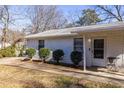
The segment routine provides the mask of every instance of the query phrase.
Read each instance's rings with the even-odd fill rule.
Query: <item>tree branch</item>
[[[108,11],[110,10],[104,7],[105,6],[98,5],[98,7],[106,12],[115,18],[119,21],[123,21],[119,18],[118,19],[118,15],[117,17],[112,11]]]

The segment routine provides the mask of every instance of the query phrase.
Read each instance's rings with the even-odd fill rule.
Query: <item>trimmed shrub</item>
[[[27,50],[26,48],[26,53],[28,56],[28,57],[32,59],[32,57],[36,54],[36,50],[33,48],[28,48]]]
[[[64,55],[64,54],[63,50],[59,49],[58,49],[54,51],[53,52],[53,58],[58,64],[59,62],[62,58]]]
[[[44,63],[46,60],[46,59],[50,54],[50,49],[46,48],[41,48],[39,51],[39,55],[40,57],[43,61]]]
[[[11,46],[10,47],[6,47],[6,48],[0,50],[1,57],[15,57],[16,56],[15,52],[15,48]]]
[[[71,56],[71,61],[72,61],[74,65],[78,65],[81,60],[82,62],[82,53],[78,51],[72,51]]]

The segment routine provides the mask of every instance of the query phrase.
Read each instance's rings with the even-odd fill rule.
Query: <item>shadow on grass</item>
[[[92,73],[85,73],[76,71],[72,71],[68,69],[63,69],[51,67],[48,69],[52,68],[50,69],[61,71],[59,72],[63,71],[61,72],[67,72],[65,73],[69,72],[67,73],[73,73],[75,77],[75,74],[85,75],[90,76],[94,76],[99,77],[103,78],[101,77],[114,80],[121,82],[124,82],[124,79],[119,79],[114,77],[102,76],[98,74],[97,75]],[[32,70],[41,71],[42,71],[42,69],[38,69],[40,70],[33,68],[28,68],[15,65],[6,65],[9,66],[18,67]],[[117,74],[113,74],[113,76],[115,75]],[[44,66],[45,68],[45,65]],[[43,72],[44,72],[44,71],[43,70]],[[112,76],[112,73],[111,74]],[[120,76],[121,76],[121,75],[120,74]]]
[[[124,76],[123,72],[122,74],[121,74],[114,72],[107,72],[101,69],[98,68],[100,68],[107,69],[104,67],[93,66],[91,67],[87,67],[88,72],[89,71],[96,72],[103,72],[107,74],[115,75]],[[83,72],[83,67],[81,66],[76,66],[72,64],[60,63],[58,63],[60,64],[51,62],[49,63],[45,63],[47,64],[51,64],[59,66],[72,68],[82,70]],[[79,73],[76,71],[70,71],[69,69],[65,70],[67,69],[63,69],[55,67],[54,69],[58,69],[63,71],[74,72]]]
[[[61,73],[61,72],[72,73],[72,76],[75,76],[76,73],[77,75],[79,74],[79,75],[86,75],[87,77],[92,78],[91,76],[95,76],[100,78],[101,77],[101,78],[106,78],[107,79],[113,80],[117,82],[121,82],[121,83],[124,82],[124,79],[120,79],[113,76],[113,77],[109,77],[109,76],[102,76],[98,74],[97,75],[92,73],[83,73],[83,72],[78,72],[78,71],[75,71],[73,70],[72,72],[71,69],[65,69],[65,68],[57,67],[57,66],[54,68],[54,67],[49,67],[49,66],[44,65],[47,63],[43,64],[43,65],[45,68],[48,68],[49,67],[49,69],[51,69],[51,70],[56,70],[59,71]],[[27,69],[37,70],[37,71],[42,71],[43,68],[40,69],[36,69],[34,68],[34,69],[33,68],[27,68]],[[21,68],[26,68],[26,67],[22,67],[18,65],[18,66],[17,65],[8,65],[8,66],[13,66],[13,67],[21,67]],[[68,82],[67,82],[67,86],[65,85],[66,87],[68,87]],[[113,74],[114,76],[115,74]],[[61,83],[61,81],[59,81]],[[46,67],[45,66],[46,66]],[[61,69],[60,69],[61,68]],[[95,69],[94,69],[95,70]],[[44,71],[43,71],[44,72]],[[112,75],[112,74],[111,74]],[[88,78],[87,78],[88,79]],[[63,81],[62,82],[63,82]],[[83,87],[84,87],[84,86]]]

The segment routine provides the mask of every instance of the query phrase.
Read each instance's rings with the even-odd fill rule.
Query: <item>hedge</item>
[[[9,46],[11,47],[7,47],[5,48],[0,50],[0,58],[5,57],[15,57],[16,56],[15,47]]]

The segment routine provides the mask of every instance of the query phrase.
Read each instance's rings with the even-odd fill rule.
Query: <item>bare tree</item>
[[[96,10],[100,13],[98,14],[104,19],[101,21],[108,21],[106,22],[117,21],[123,21],[124,19],[124,6],[120,5],[100,5],[96,6]]]
[[[67,17],[68,21],[67,22],[69,23],[66,24],[66,28],[75,27],[79,25],[76,23],[77,19],[79,19],[81,13],[79,12],[81,11],[76,11],[78,10],[74,11],[68,11],[68,16]]]
[[[0,26],[2,30],[2,31],[1,35],[2,33],[1,42],[2,48],[5,48],[6,47],[6,43],[10,43],[8,42],[12,40],[8,40],[10,39],[8,35],[12,33],[12,31],[10,31],[10,28],[13,28],[11,27],[16,25],[15,24],[14,22],[18,20],[22,20],[23,19],[19,16],[21,15],[16,12],[17,11],[12,10],[13,6],[1,5],[0,8]]]
[[[31,23],[32,24],[28,26],[29,28],[32,27],[32,29],[30,29],[32,33],[36,33],[42,31],[53,29],[61,28],[65,26],[64,25],[66,22],[66,20],[62,14],[57,8],[57,6],[30,6],[27,11],[28,18],[30,19]]]
[[[7,32],[8,39],[7,39],[9,43],[10,43],[14,46],[19,42],[25,41],[24,40],[24,38],[25,34],[21,31],[15,30],[17,31],[11,30],[9,30],[8,34]]]
[[[3,26],[3,31],[2,35],[3,33],[2,37],[2,41],[1,39],[2,45],[2,47],[5,48],[6,47],[5,43],[7,42],[7,38],[8,26],[10,21],[9,10],[8,11],[9,7],[10,6],[3,5],[5,6],[1,6],[0,9],[0,20]]]

